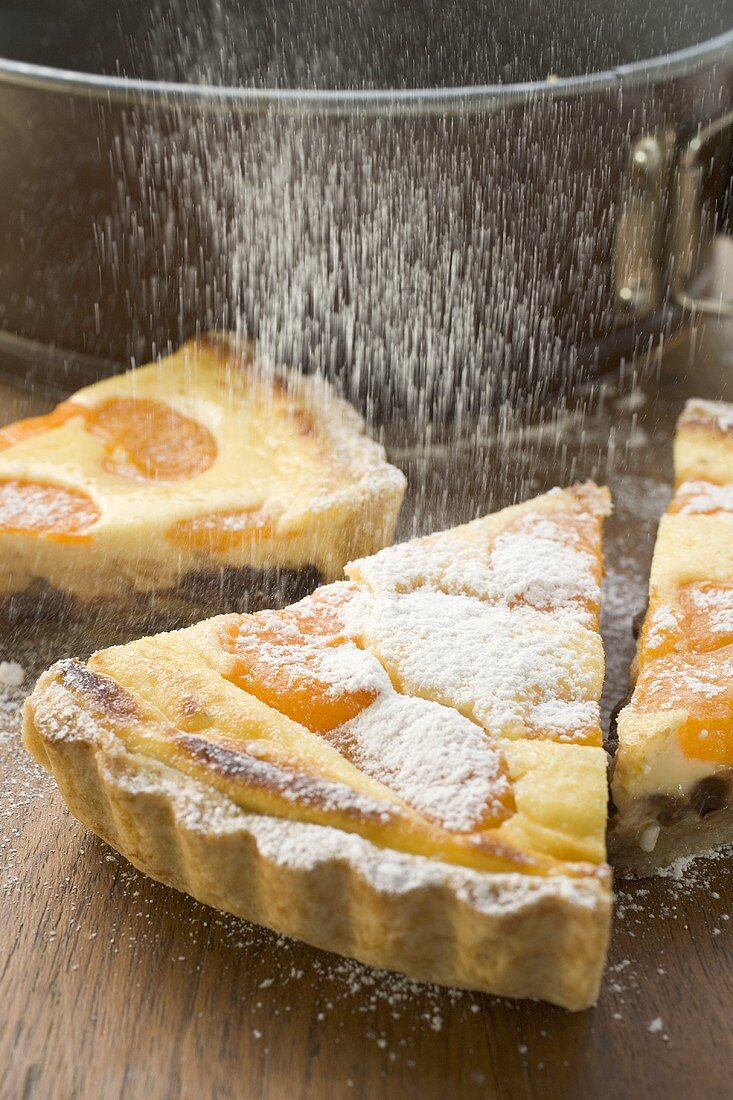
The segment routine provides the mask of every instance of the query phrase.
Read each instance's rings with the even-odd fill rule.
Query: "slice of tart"
[[[733,527],[733,405],[695,400],[688,403],[678,423],[675,445],[676,491],[659,528],[651,571],[648,607],[639,638],[632,696],[616,720],[618,741],[612,785],[614,807],[609,838],[617,863],[639,873],[647,873],[683,857],[708,851],[733,840]]]
[[[189,344],[165,360],[103,381],[82,390],[48,414],[0,428],[0,601],[20,615],[55,594],[84,607],[95,601],[153,604],[162,610],[197,601],[214,610],[244,610],[302,596],[320,581],[340,578],[345,562],[358,553],[371,553],[392,540],[405,485],[404,475],[386,462],[383,448],[365,436],[359,414],[318,379],[267,371],[251,345],[238,352],[231,341],[211,339]]]
[[[604,660],[598,628],[602,520],[609,507],[608,492],[589,485],[547,495],[454,530],[408,543],[348,565],[349,580],[331,583],[287,609],[215,617],[195,626],[98,652],[86,664],[63,660],[43,675],[25,707],[24,739],[33,756],[53,772],[72,812],[142,870],[206,902],[324,948],[424,979],[512,996],[541,997],[575,1010],[587,1006],[597,995],[607,943],[611,904],[609,870],[605,864],[606,766],[597,716]]]

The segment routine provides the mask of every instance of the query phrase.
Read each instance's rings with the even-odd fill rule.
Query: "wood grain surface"
[[[85,653],[104,640],[111,624],[99,622],[41,631],[19,628],[2,634],[0,658],[20,660],[29,671],[26,686],[0,707],[0,891],[2,902],[0,973],[0,1096],[10,1098],[93,1098],[287,1100],[500,1097],[708,1098],[733,1095],[733,885],[727,859],[699,861],[684,880],[660,879],[619,885],[613,943],[600,1003],[595,1009],[575,1015],[547,1006],[417,986],[260,931],[144,878],[69,816],[49,777],[25,757],[17,737],[14,706],[42,667],[65,652]],[[462,456],[395,454],[410,476],[412,496],[405,513],[403,534],[456,521],[557,480],[593,474],[610,480],[618,502],[609,526],[605,629],[609,669],[608,703],[621,692],[632,645],[628,618],[641,603],[656,520],[665,505],[671,423],[687,392],[732,396],[720,373],[722,337],[716,334],[691,360],[683,347],[673,360],[677,374],[643,405],[609,385],[602,395],[602,412],[556,440],[504,439],[501,454],[513,453],[513,476],[496,466],[496,447]],[[8,389],[0,397],[5,419],[44,405],[43,398]],[[445,492],[447,472],[460,491]]]

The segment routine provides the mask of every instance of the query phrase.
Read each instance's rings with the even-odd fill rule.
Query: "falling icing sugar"
[[[25,679],[25,670],[20,664],[14,661],[0,661],[0,687],[11,688],[21,687]]]

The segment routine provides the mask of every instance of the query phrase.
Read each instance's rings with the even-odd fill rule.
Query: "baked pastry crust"
[[[553,493],[475,524],[407,545],[413,572],[400,549],[349,566],[356,581],[328,586],[287,611],[220,617],[187,629],[100,652],[86,665],[64,660],[45,673],[25,707],[24,739],[33,755],[53,771],[71,811],[144,871],[207,902],[328,949],[420,978],[513,996],[535,996],[578,1010],[596,999],[607,944],[611,905],[610,873],[604,862],[606,770],[597,721],[596,633],[601,525],[609,501],[606,492],[589,487]],[[449,661],[446,676],[419,681],[389,639],[407,638],[422,664],[433,640],[464,613],[463,631],[470,641],[457,692]],[[547,559],[566,569],[567,585],[557,576],[557,606],[548,604]],[[507,558],[525,567],[524,583],[508,584]],[[503,631],[507,660],[490,655]],[[497,664],[501,680],[486,680],[485,662]],[[419,625],[437,609],[432,638]],[[448,644],[461,651],[460,629]],[[547,664],[559,648],[561,664]]]
[[[678,424],[675,445],[676,493],[660,523],[651,571],[648,608],[642,626],[632,673],[633,693],[617,719],[618,740],[612,782],[613,813],[610,821],[609,846],[617,867],[638,874],[649,874],[682,858],[705,853],[733,840],[733,477],[733,405],[695,400],[688,402]]]
[[[611,910],[610,872],[602,866],[570,879],[567,875],[531,876],[518,873],[484,873],[378,847],[358,836],[321,826],[247,813],[212,788],[150,758],[127,750],[121,740],[102,728],[90,725],[87,713],[59,686],[54,669],[45,674],[25,708],[23,737],[28,750],[52,773],[71,812],[141,871],[206,903],[316,946],[418,979],[514,997],[538,997],[574,1011],[586,1008],[597,999],[608,942]]]
[[[322,380],[272,368],[259,357],[254,345],[238,347],[233,340],[210,337],[189,343],[164,360],[107,379],[79,391],[50,414],[0,428],[0,551],[3,555],[0,598],[14,610],[61,604],[66,613],[78,606],[154,604],[162,614],[193,602],[223,611],[252,595],[250,606],[271,606],[281,592],[294,600],[320,581],[341,577],[344,564],[357,553],[372,553],[392,540],[406,482],[401,472],[386,462],[384,449],[365,435],[363,419]]]

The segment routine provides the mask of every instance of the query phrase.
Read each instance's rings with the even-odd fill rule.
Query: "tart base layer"
[[[640,846],[638,829],[615,828],[612,821],[608,836],[609,854],[615,869],[622,876],[648,876],[667,869],[678,861],[701,856],[713,856],[719,849],[733,844],[733,806],[727,805],[702,816],[692,806],[682,810],[680,819],[671,824],[660,826],[652,825],[652,832],[649,843],[653,838],[654,846],[649,852]]]
[[[100,596],[87,600],[55,588],[39,577],[25,589],[0,599],[0,620],[12,625],[55,619],[62,615],[68,620],[88,621],[90,616],[123,616],[126,632],[153,632],[192,622],[211,613],[252,612],[267,608],[282,607],[311,593],[324,579],[315,566],[290,569],[280,567],[260,568],[246,566],[203,568],[185,573],[174,587],[144,593],[121,585],[117,596]]]
[[[220,793],[150,758],[130,752],[110,730],[100,728],[49,671],[24,709],[24,737],[27,748],[54,775],[66,803],[74,815],[143,872],[204,902],[324,949],[419,979],[507,996],[540,998],[574,1011],[589,1007],[597,997],[608,942],[612,901],[608,869],[579,877],[480,872],[378,847],[363,838],[331,828],[245,812]]]

